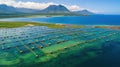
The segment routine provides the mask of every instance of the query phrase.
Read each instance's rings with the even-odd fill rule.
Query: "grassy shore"
[[[94,26],[94,28],[102,28],[111,29],[115,29],[120,30],[120,26]]]
[[[50,28],[63,28],[67,27],[76,28],[83,28],[85,26],[81,25],[71,25],[59,24],[55,24],[47,23],[43,23],[29,22],[10,22],[6,21],[8,22],[2,21],[0,21],[0,28],[14,28],[18,27],[31,26],[46,26]]]
[[[82,25],[77,25],[63,24],[57,24],[49,23],[45,23],[41,22],[43,23],[33,22],[13,22],[9,21],[11,22],[7,21],[0,21],[0,28],[15,28],[19,27],[32,26],[46,26],[50,28],[64,28],[68,27],[73,28],[84,28],[88,26]],[[120,26],[108,26],[102,25],[104,26],[91,26],[91,28],[99,28],[112,29],[116,29],[120,30]]]

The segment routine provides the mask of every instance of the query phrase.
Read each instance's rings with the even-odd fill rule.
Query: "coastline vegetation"
[[[0,28],[15,28],[19,27],[32,26],[46,26],[50,28],[67,28],[65,27],[72,28],[83,28],[87,27],[85,25],[81,25],[67,24],[58,24],[50,23],[46,23],[40,22],[42,23],[34,22],[25,22],[15,21],[17,22],[9,21],[0,21]],[[103,26],[105,25],[101,26],[97,25],[99,26],[91,26],[91,28],[99,28],[112,29],[118,29],[119,31],[120,27],[120,26]]]
[[[63,28],[67,27],[74,28],[84,28],[86,26],[82,25],[72,25],[58,24],[47,23],[43,23],[31,22],[12,22],[4,21],[0,21],[0,28],[14,28],[28,26],[46,26],[50,28]]]
[[[118,29],[119,31],[120,27],[120,26],[94,26],[94,28],[101,28],[112,29]]]

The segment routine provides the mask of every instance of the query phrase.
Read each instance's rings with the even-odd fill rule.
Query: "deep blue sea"
[[[0,19],[2,21],[25,21],[40,22],[44,22],[53,23],[68,24],[75,24],[90,25],[120,25],[120,15],[92,15],[90,16],[63,16],[49,17],[38,17],[24,18],[14,18]]]

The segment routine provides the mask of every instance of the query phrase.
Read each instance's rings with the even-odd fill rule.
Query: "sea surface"
[[[7,65],[12,65],[14,60],[15,65],[13,66],[6,66],[9,67],[120,67],[120,31],[116,30],[109,29],[91,28],[78,28],[73,29],[69,28],[59,29],[50,28],[46,27],[35,26],[31,27],[26,27],[7,29],[0,29],[0,65],[1,63],[0,67],[7,67],[5,66],[1,66],[2,64],[3,63]],[[57,41],[61,41],[59,40],[68,40],[64,42],[66,43],[56,44]],[[68,47],[71,46],[73,47],[68,48],[64,50],[59,52],[58,49]],[[41,46],[45,46],[45,50],[44,48],[39,50],[37,46],[35,45]],[[52,51],[53,51],[53,55],[47,55],[46,57],[46,53]],[[40,56],[39,58],[35,58],[35,56],[33,53],[34,52]],[[19,53],[19,49],[24,51],[24,53],[23,54]],[[77,42],[81,43],[75,47],[72,46],[73,45],[79,43]],[[25,44],[29,49],[29,50],[24,47]],[[51,46],[47,46],[48,43],[51,43]],[[34,46],[35,48],[34,50],[30,47]],[[44,38],[46,40],[42,42],[41,42]],[[76,33],[71,35],[68,35],[72,33]],[[56,36],[61,36],[58,38],[56,38]],[[8,48],[9,45],[12,48]],[[16,50],[16,46],[20,46],[17,48]],[[61,33],[61,31],[64,32],[66,33]],[[30,50],[30,49],[34,51],[32,52]],[[82,43],[82,42],[86,42],[87,43]],[[37,61],[41,61],[42,62],[37,62]],[[15,61],[16,62],[18,63],[16,65]],[[19,61],[17,62],[17,60],[21,60]],[[9,63],[7,62],[12,61]],[[3,48],[5,49],[3,50],[2,50]],[[4,58],[5,60],[5,61],[3,60]],[[28,66],[25,65],[29,64],[28,65]],[[105,36],[104,38],[102,37]],[[4,42],[4,46],[3,45]],[[48,40],[49,39],[51,40]],[[33,44],[30,44],[31,43]],[[2,46],[2,49],[1,48]],[[52,59],[49,59],[50,58]]]
[[[120,25],[120,15],[93,15],[89,16],[63,16],[47,17],[39,17],[23,18],[10,18],[0,19],[0,21],[21,21],[40,22],[54,23],[67,24],[78,24],[82,25],[80,24],[85,25]],[[120,36],[119,36],[120,34],[120,33],[119,33],[114,36],[116,36],[119,38],[115,39],[113,37],[113,41],[111,38],[107,38],[107,39],[111,39],[111,41],[103,43],[102,45],[110,45],[108,46],[104,46],[103,49],[99,49],[97,53],[98,56],[94,58],[84,62],[84,63],[76,65],[75,67],[120,67]],[[76,62],[79,61],[81,60],[76,60]],[[76,57],[76,58],[80,55],[74,57]],[[87,54],[84,55],[87,56]],[[103,41],[98,41],[101,42]],[[119,30],[118,33],[119,32],[120,32]],[[105,34],[107,34],[106,32]],[[101,35],[103,35],[102,33]]]
[[[41,17],[37,16],[38,17],[33,17],[25,18],[26,17],[22,18],[24,17],[20,18],[10,18],[0,19],[0,21],[21,21],[36,22],[43,22],[52,23],[67,24],[73,24],[88,25],[120,25],[120,15],[91,15],[89,16],[55,16],[43,17],[39,16]]]

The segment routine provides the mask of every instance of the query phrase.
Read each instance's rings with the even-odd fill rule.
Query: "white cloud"
[[[15,0],[0,0],[0,4],[4,4],[15,7],[22,8],[26,8],[35,9],[39,9],[40,10],[45,8],[49,6],[50,5],[57,5],[59,4],[51,2],[45,3],[29,2],[28,0],[28,2],[24,2],[20,1],[16,2]],[[75,5],[71,5],[61,4],[65,6],[70,10],[72,11],[76,11],[86,9],[84,8],[79,7],[81,6]],[[92,11],[91,9],[90,11]]]
[[[76,5],[70,5],[72,6],[65,5],[68,9],[74,11],[83,10],[85,8],[82,8]]]
[[[27,1],[29,2],[24,2],[20,1],[16,2],[15,0],[0,0],[0,4],[4,4],[15,7],[21,8],[25,8],[36,9],[40,9],[38,10],[43,9],[49,6],[50,5],[57,5],[57,4],[52,2],[46,3],[41,3],[31,2]]]

